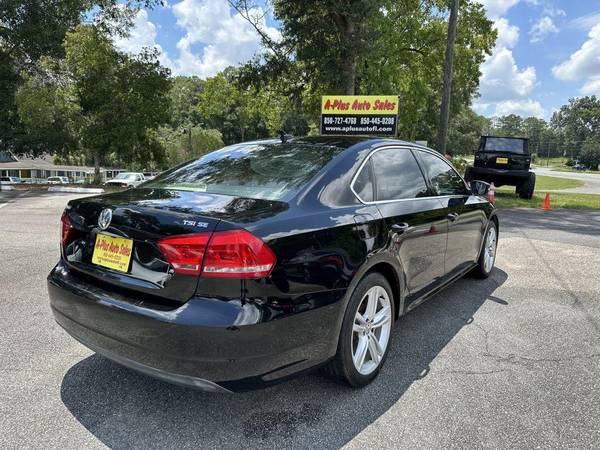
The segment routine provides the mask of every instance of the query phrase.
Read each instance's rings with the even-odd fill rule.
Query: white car
[[[69,178],[65,176],[50,176],[52,177],[48,177],[47,182],[49,184],[69,184]]]
[[[124,172],[118,174],[115,178],[105,181],[104,185],[112,186],[129,187],[136,187],[140,184],[146,180],[142,173],[128,172]]]
[[[4,176],[0,178],[0,184],[3,185],[9,185],[20,184],[23,182],[20,177]]]

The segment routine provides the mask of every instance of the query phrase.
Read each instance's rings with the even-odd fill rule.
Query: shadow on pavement
[[[507,280],[507,274],[496,268],[488,280],[465,279],[460,280],[401,319],[396,325],[388,360],[377,380],[361,390],[355,390],[331,381],[318,373],[303,376],[265,390],[230,395],[205,393],[167,384],[133,372],[97,355],[86,358],[69,369],[64,377],[61,388],[62,401],[78,421],[104,444],[111,448],[144,448],[177,447],[181,448],[298,447],[338,448],[346,443],[393,406],[414,381],[427,376],[431,362],[457,333],[474,322],[474,314],[488,299],[500,305],[507,305],[506,301],[491,294]]]

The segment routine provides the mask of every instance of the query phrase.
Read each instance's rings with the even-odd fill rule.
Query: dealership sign
[[[361,96],[339,95],[327,95],[322,97],[321,126],[321,134],[354,135],[378,135],[395,136],[397,127],[398,103],[398,97],[389,95],[367,95]]]

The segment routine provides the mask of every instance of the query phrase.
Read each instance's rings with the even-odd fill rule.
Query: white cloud
[[[197,75],[204,78],[214,75],[227,67],[241,64],[252,58],[261,47],[260,36],[242,16],[231,9],[227,0],[183,0],[177,3],[168,5],[168,9],[172,12],[177,20],[177,25],[183,29],[185,34],[177,43],[178,54],[176,58],[170,57],[156,42],[157,26],[149,20],[147,11],[141,9],[137,14],[133,26],[128,37],[115,39],[115,45],[123,51],[130,53],[138,53],[145,47],[153,47],[161,52],[159,59],[162,65],[170,68],[175,75]],[[263,29],[275,40],[280,38],[279,30],[267,26],[263,17],[262,22]],[[265,12],[258,8],[250,12],[260,18]]]
[[[600,23],[592,28],[589,32],[587,41],[565,61],[552,68],[552,72],[556,78],[566,81],[587,80],[581,90],[584,94],[597,91],[600,75]]]
[[[480,103],[488,103],[524,97],[532,91],[536,84],[536,73],[534,67],[518,68],[511,50],[517,43],[519,38],[519,28],[509,23],[507,19],[501,18],[495,21],[494,26],[498,33],[496,45],[491,56],[487,57],[481,68],[482,76],[480,80],[480,90],[481,98]]]
[[[600,24],[600,12],[595,12],[597,13],[593,13],[575,18],[570,23],[571,28],[583,29],[587,30],[593,28],[595,25]]]
[[[501,18],[495,21],[494,26],[498,33],[496,44],[496,48],[500,48],[504,47],[509,48],[513,48],[518,41],[520,32],[519,27],[515,26],[509,24],[508,20],[504,18]]]
[[[494,51],[493,55],[486,60],[481,67],[482,76],[480,80],[480,91],[482,102],[500,101],[523,97],[531,93],[536,84],[536,72],[534,67],[528,67],[524,69],[519,69],[510,50],[506,48],[501,48]]]
[[[238,65],[252,58],[260,48],[260,37],[248,22],[240,15],[232,12],[227,0],[184,0],[171,6],[177,21],[177,25],[185,30],[185,35],[177,42],[177,47],[180,52],[173,71],[178,74],[191,74],[203,77],[211,76],[231,65]],[[270,36],[277,39],[280,32],[275,28],[267,26],[263,17],[263,27]],[[260,16],[264,12],[256,8],[253,13]],[[201,50],[194,50],[195,45],[203,46]]]
[[[600,96],[600,76],[596,77],[591,78],[585,82],[584,86],[580,90],[582,94],[587,95],[596,95]]]
[[[554,23],[551,17],[547,16],[543,16],[535,23],[529,32],[530,38],[530,42],[535,43],[543,41],[546,37],[553,33],[558,33],[559,30]]]
[[[537,81],[535,68],[530,66],[523,68],[518,68],[511,49],[515,47],[518,41],[520,32],[519,27],[510,24],[508,20],[504,17],[495,19],[494,26],[498,33],[496,44],[491,56],[488,56],[480,68],[482,74],[479,89],[480,97],[473,102],[473,107],[479,114],[488,114],[496,108],[496,113],[524,103],[526,98],[535,88]],[[506,11],[517,2],[495,2],[493,12],[498,13],[502,11]]]
[[[557,8],[551,5],[549,5],[545,7],[543,11],[543,15],[554,17],[565,17],[566,13],[563,9]]]
[[[538,101],[529,99],[525,100],[508,100],[497,103],[494,115],[497,116],[503,116],[511,114],[516,114],[525,117],[533,116],[543,118],[545,113],[544,109]]]
[[[519,2],[519,0],[478,0],[478,3],[481,3],[484,7],[488,16],[493,19],[496,19],[502,16],[511,8]]]
[[[117,48],[126,53],[137,54],[141,52],[143,48],[156,48],[160,53],[159,60],[163,66],[171,67],[172,63],[167,54],[156,41],[157,32],[157,28],[155,24],[149,21],[148,15],[147,11],[142,9],[137,12],[133,25],[127,37],[118,37],[113,40]]]

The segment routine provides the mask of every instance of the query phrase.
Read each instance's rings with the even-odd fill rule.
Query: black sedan
[[[494,206],[485,199],[486,183],[475,182],[468,186],[452,166],[436,152],[412,143],[383,139],[316,137],[251,142],[227,147],[166,172],[134,189],[71,201],[62,215],[61,260],[47,277],[51,304],[56,321],[72,336],[91,349],[123,365],[167,381],[214,391],[238,391],[269,385],[303,371],[324,366],[329,373],[357,388],[375,379],[386,358],[394,331],[393,322],[449,283],[470,272],[480,277],[488,277],[494,264],[499,225]]]

